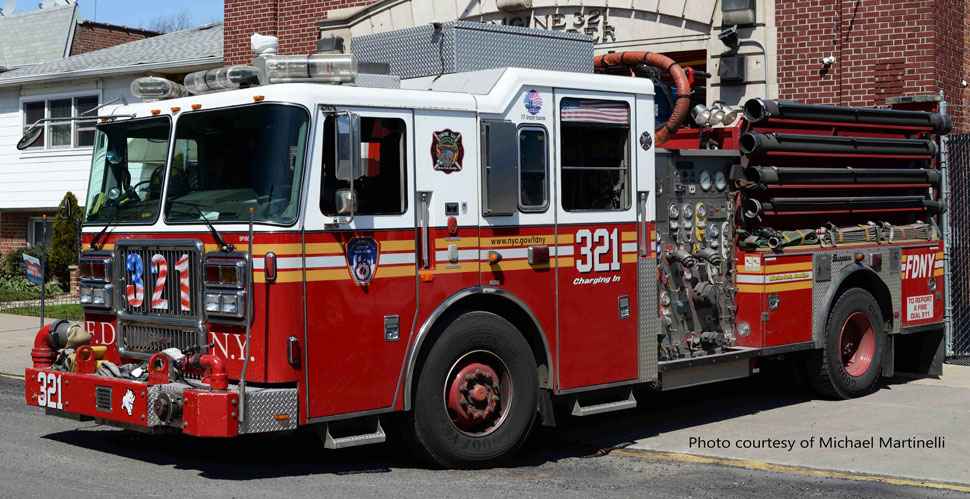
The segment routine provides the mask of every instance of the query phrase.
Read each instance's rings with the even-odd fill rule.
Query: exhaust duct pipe
[[[828,197],[806,198],[774,198],[764,201],[749,198],[743,201],[742,208],[745,217],[752,218],[765,214],[781,214],[793,212],[823,212],[857,210],[907,209],[920,210],[926,210],[932,213],[940,213],[943,209],[943,203],[925,198],[921,196],[871,196],[867,197]]]
[[[937,146],[933,141],[912,139],[895,139],[860,137],[771,133],[747,132],[739,138],[739,148],[745,155],[760,156],[771,153],[824,154],[846,156],[864,155],[879,156],[912,156],[931,159],[937,155]]]
[[[849,167],[843,168],[816,168],[748,166],[742,172],[745,179],[751,182],[764,185],[806,184],[810,185],[819,184],[929,184],[937,188],[941,181],[941,174],[938,170],[928,169],[857,169]]]
[[[774,119],[837,123],[851,125],[874,125],[917,128],[939,134],[946,134],[951,131],[952,123],[949,117],[936,113],[916,111],[813,105],[781,100],[766,100],[760,99],[749,99],[744,105],[744,116],[750,123],[763,123]]]

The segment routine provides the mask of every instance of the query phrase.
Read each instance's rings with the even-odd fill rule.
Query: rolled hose
[[[920,128],[939,134],[948,134],[953,126],[950,118],[942,114],[918,111],[882,109],[804,104],[793,102],[758,99],[749,99],[743,106],[744,117],[751,123],[763,123],[772,119],[793,120],[866,125],[876,125]]]
[[[940,171],[932,169],[924,169],[846,168],[784,167],[754,166],[746,166],[743,171],[743,177],[747,180],[754,183],[764,185],[801,184],[809,185],[814,184],[838,184],[842,185],[855,184],[888,184],[927,183],[933,186],[938,186],[942,178]]]
[[[746,155],[761,156],[770,153],[797,153],[846,155],[913,156],[929,158],[935,157],[938,151],[936,144],[931,140],[909,139],[896,139],[842,136],[747,132],[741,136],[738,143],[740,151]]]
[[[646,64],[667,72],[675,82],[678,96],[673,112],[667,122],[657,127],[655,131],[655,143],[659,146],[671,138],[684,123],[689,113],[691,88],[684,70],[672,59],[664,55],[651,52],[620,52],[600,55],[594,58],[594,67],[601,68],[616,66],[635,66],[639,64]]]
[[[826,212],[836,210],[862,210],[900,208],[920,209],[935,213],[941,213],[945,207],[942,202],[929,199],[919,196],[864,196],[860,197],[829,197],[807,198],[773,198],[765,201],[749,198],[742,201],[742,210],[745,217],[754,218],[766,213],[779,214],[789,212]]]

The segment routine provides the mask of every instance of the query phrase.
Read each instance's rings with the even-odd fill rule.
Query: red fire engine
[[[688,115],[690,87],[683,70],[666,57],[632,52],[594,58],[588,37],[455,22],[354,39],[351,54],[258,55],[252,64],[190,74],[182,85],[159,78],[138,79],[131,91],[148,102],[107,107],[100,117],[84,216],[80,271],[84,324],[60,321],[39,331],[26,374],[26,402],[54,414],[138,430],[215,437],[316,427],[328,449],[379,442],[392,418],[421,455],[444,466],[482,465],[515,453],[536,420],[553,426],[556,415],[582,416],[634,407],[646,393],[750,376],[764,360],[787,356],[809,384],[828,397],[845,398],[867,394],[880,377],[899,371],[939,372],[943,332],[943,247],[935,220],[940,210],[936,138],[950,129],[946,117],[929,112],[842,108],[752,98],[742,109],[698,106],[691,112],[696,127],[678,130]],[[646,66],[660,67],[678,87],[673,116],[655,131],[654,83],[637,75]],[[526,68],[497,67],[482,45]],[[35,125],[22,145],[40,135]]]

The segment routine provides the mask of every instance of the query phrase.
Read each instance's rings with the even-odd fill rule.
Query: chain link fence
[[[951,335],[948,342],[947,362],[970,365],[970,134],[951,134],[947,140],[948,164],[948,206],[947,217],[950,228],[949,271],[949,295],[951,311]]]

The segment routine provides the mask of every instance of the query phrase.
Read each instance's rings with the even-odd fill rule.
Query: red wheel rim
[[[853,377],[860,376],[866,372],[872,362],[874,351],[875,335],[873,326],[868,317],[863,312],[855,312],[847,318],[842,328],[839,345],[842,365],[846,372]]]
[[[512,389],[510,373],[502,360],[493,353],[486,351],[475,351],[464,355],[454,364],[445,380],[444,389],[444,397],[445,409],[451,421],[458,430],[471,436],[484,436],[496,430],[505,420],[512,401]]]

